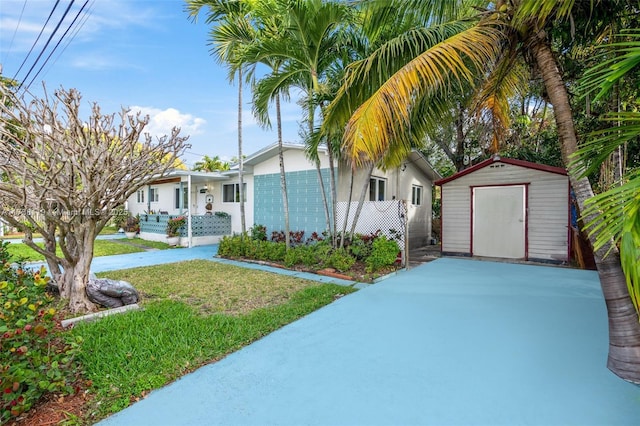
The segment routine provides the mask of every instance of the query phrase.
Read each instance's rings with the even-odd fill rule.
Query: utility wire
[[[22,19],[27,2],[27,0],[24,0],[23,6],[15,29],[10,42],[9,48],[7,52],[10,52],[12,48],[13,43]]]
[[[69,11],[73,4],[75,0],[71,0],[68,6],[63,15],[54,29],[53,33],[49,37],[45,45],[29,70],[23,81],[18,88],[18,91],[23,87],[24,81],[28,78],[35,66],[42,56],[62,23]]]
[[[63,54],[67,48],[87,22],[90,16],[93,12],[94,5],[96,0],[91,0],[91,4],[85,14],[82,18],[81,22],[76,26],[70,38],[68,38],[66,43],[60,52],[55,58],[48,69],[44,72],[43,77],[44,78],[49,70],[54,66],[57,61]]]
[[[43,33],[48,23],[56,9],[58,5],[60,0],[56,0],[56,2],[45,23],[40,31],[39,35],[38,36],[32,45],[27,55],[13,77],[13,80],[17,80],[17,76],[28,59]],[[17,27],[16,30],[17,32]]]
[[[56,51],[60,44],[71,29],[89,2],[89,0],[86,0],[78,12],[73,20],[69,25],[66,30],[60,38],[45,60],[29,83],[26,85],[27,89],[30,87],[46,65],[55,51]]]

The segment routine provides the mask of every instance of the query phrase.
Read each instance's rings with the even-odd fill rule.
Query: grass
[[[127,281],[134,285],[145,301],[156,300],[172,300],[187,303],[203,314],[224,313],[233,315],[246,313],[255,308],[275,305],[287,300],[297,291],[317,284],[316,282],[265,272],[250,272],[246,269],[222,264],[206,260],[193,260],[184,262],[101,273],[97,276]]]
[[[145,249],[124,244],[109,240],[95,240],[94,251],[94,257],[141,252]],[[42,255],[36,252],[23,243],[12,243],[8,245],[8,250],[14,260],[19,258],[25,261],[41,261],[45,259]],[[58,246],[57,253],[59,256],[63,256],[60,249]],[[41,247],[43,247],[43,243],[36,243]]]
[[[173,248],[165,243],[145,240],[138,238],[130,239],[122,238],[124,239],[102,240],[95,240],[94,251],[94,257],[133,253],[145,251],[144,247],[164,250]],[[8,240],[12,243],[8,246],[8,250],[13,259],[21,259],[25,261],[42,261],[46,258],[40,254],[36,252],[23,243],[15,243]],[[57,247],[57,254],[62,257],[61,248]],[[44,243],[36,243],[42,248]]]
[[[166,249],[175,248],[166,243],[162,242],[146,240],[135,237],[137,238],[129,239],[125,238],[121,239],[111,240],[112,241],[118,241],[126,244],[131,243],[136,245],[140,245],[145,247],[159,249],[163,250]]]
[[[121,410],[151,390],[160,387],[205,364],[214,361],[311,312],[354,290],[349,287],[321,283],[202,260],[110,272],[99,275],[117,279],[127,279],[142,293],[144,310],[107,317],[97,322],[76,325],[72,332],[83,339],[81,358],[86,376],[90,380],[95,398],[85,420],[92,422]]]

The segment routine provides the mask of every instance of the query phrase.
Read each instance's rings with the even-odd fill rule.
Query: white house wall
[[[568,254],[568,177],[559,174],[498,162],[451,181],[442,185],[442,251],[450,253],[471,253],[471,232],[470,228],[471,214],[471,186],[481,186],[519,184],[528,183],[528,258],[533,259],[566,261]]]
[[[223,185],[237,183],[237,177],[224,181],[219,181],[192,183],[191,194],[191,214],[196,215],[202,215],[206,213],[206,195],[213,195],[214,200],[212,212],[220,211],[230,214],[232,218],[232,232],[241,232],[240,203],[230,202],[223,202]],[[148,186],[143,187],[145,194],[145,203],[137,203],[137,193],[133,194],[127,201],[127,207],[133,216],[145,214],[150,209],[155,212],[164,211],[171,215],[177,215],[186,213],[184,209],[175,209],[175,189],[180,187],[180,182],[170,182],[153,185],[152,183],[151,188],[157,188],[159,192],[158,202],[152,202],[148,204],[149,191]],[[254,188],[252,175],[244,175],[243,179],[246,184],[247,190],[245,206],[246,227],[250,227],[253,222],[253,206]],[[187,178],[183,177],[182,187],[188,186]],[[206,184],[207,189],[205,193],[199,193],[204,188]]]
[[[432,191],[432,183],[421,171],[417,166],[408,162],[404,171],[399,168],[385,171],[375,167],[371,176],[387,179],[386,200],[398,199],[405,200],[408,208],[409,232],[409,242],[410,248],[420,247],[428,244],[431,237]],[[354,179],[352,201],[358,201],[363,185],[367,185],[365,201],[369,201],[369,191],[366,170],[362,168],[357,170]],[[337,195],[338,201],[347,201],[349,196],[350,169],[342,166],[339,176],[339,181]],[[422,199],[422,205],[412,205],[412,185],[421,186],[423,190]]]
[[[286,149],[283,154],[284,158],[285,172],[293,172],[309,170],[316,170],[315,165],[309,160],[306,157],[303,150],[297,149]],[[279,158],[277,154],[253,166],[253,175],[280,174]],[[328,157],[326,154],[320,153],[320,160],[321,168],[329,168]]]

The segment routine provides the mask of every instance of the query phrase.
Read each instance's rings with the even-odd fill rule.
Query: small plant
[[[180,236],[180,230],[186,223],[186,218],[183,216],[179,216],[175,218],[169,218],[167,222],[166,233],[168,237],[176,237]]]
[[[349,251],[355,258],[359,260],[363,260],[367,258],[371,254],[372,246],[372,240],[368,240],[369,242],[366,241],[358,235],[352,239],[351,243],[348,247]]]
[[[304,242],[304,231],[289,231],[289,239],[290,243],[294,245],[298,245]],[[285,231],[272,231],[271,241],[276,242],[285,242]]]
[[[112,211],[112,223],[118,228],[122,228],[123,230],[127,219],[130,215],[127,210],[124,209],[124,207],[118,207]]]
[[[266,227],[263,225],[258,224],[254,224],[250,231],[251,237],[254,240],[262,241],[266,241],[267,239]]]
[[[134,216],[128,215],[122,226],[125,232],[134,232],[138,233],[140,231],[139,218],[138,216]]]
[[[347,249],[340,248],[333,251],[329,256],[327,260],[327,266],[332,267],[341,272],[345,272],[349,270],[355,264],[356,260],[355,258],[348,254]]]
[[[61,331],[58,312],[50,306],[54,299],[45,291],[49,281],[44,266],[35,271],[26,270],[19,264],[15,267],[11,265],[7,247],[8,243],[4,242],[0,244],[0,298],[3,302],[0,306],[0,390],[0,425],[25,412],[43,395],[48,392],[73,393],[72,383],[78,367],[76,357],[80,340],[76,341]]]
[[[248,247],[251,240],[247,235],[235,234],[232,236],[224,236],[219,244],[218,251],[218,255],[224,257],[230,257],[235,258],[240,257],[244,257],[248,251]]]
[[[221,211],[217,211],[213,214],[216,216],[222,218],[229,218],[231,217],[229,213]]]
[[[365,264],[367,265],[367,272],[371,273],[379,270],[385,267],[393,265],[395,263],[398,254],[400,250],[398,245],[395,240],[390,240],[382,234],[373,241],[371,253],[365,260]]]

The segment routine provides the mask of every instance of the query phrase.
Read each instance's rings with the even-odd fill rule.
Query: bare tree
[[[59,89],[51,98],[45,90],[44,97],[27,101],[17,98],[8,87],[0,85],[0,186],[0,217],[12,225],[25,232],[25,244],[44,256],[62,297],[69,300],[69,307],[74,312],[94,311],[96,307],[88,298],[85,291],[92,259],[95,238],[116,211],[116,207],[152,179],[163,175],[173,168],[175,160],[188,147],[185,143],[188,138],[179,136],[180,129],[174,128],[171,133],[155,140],[144,129],[148,122],[148,116],[132,115],[125,108],[119,114],[103,115],[98,105],[94,103],[87,121],[83,120],[80,113],[81,97],[79,91]],[[35,232],[42,234],[45,244],[42,248],[32,240]],[[62,254],[55,254],[58,246]]]

